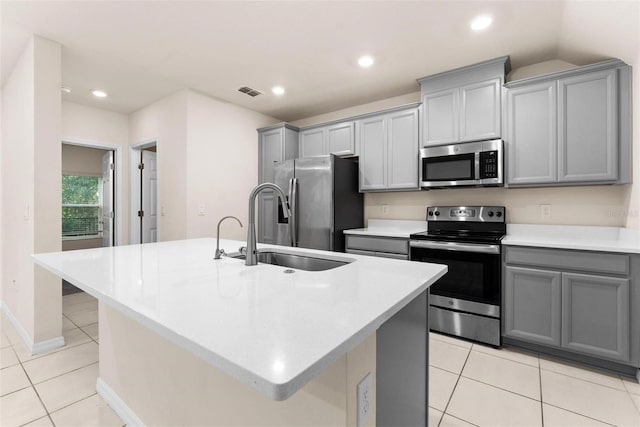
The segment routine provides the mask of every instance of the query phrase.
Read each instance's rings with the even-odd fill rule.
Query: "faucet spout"
[[[220,249],[219,246],[220,226],[223,221],[230,218],[234,219],[239,223],[240,227],[244,227],[243,226],[241,222],[237,217],[233,216],[226,216],[222,218],[218,222],[217,226],[216,245],[216,249],[214,259],[220,259],[221,255],[224,254],[224,249]]]
[[[289,218],[291,211],[285,194],[282,188],[272,183],[264,183],[255,187],[250,194],[249,199],[249,208],[247,238],[247,252],[245,265],[252,266],[257,264],[257,254],[255,228],[255,199],[260,192],[264,190],[273,190],[280,199],[283,206],[283,214],[285,218]]]

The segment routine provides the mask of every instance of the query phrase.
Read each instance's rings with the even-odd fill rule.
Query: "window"
[[[62,175],[62,237],[69,239],[88,237],[102,238],[102,226],[101,222],[102,212],[102,199],[101,195],[102,183],[102,178],[94,176],[86,176]]]

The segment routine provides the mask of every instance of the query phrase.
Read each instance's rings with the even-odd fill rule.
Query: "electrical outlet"
[[[357,427],[362,427],[369,416],[372,410],[371,394],[372,392],[372,377],[370,373],[368,373],[361,381],[357,386]]]
[[[540,207],[540,213],[542,218],[546,218],[547,219],[551,218],[552,213],[550,204],[541,204]]]
[[[386,216],[389,214],[389,205],[385,204],[384,203],[381,207],[382,209],[382,213],[385,217]]]
[[[201,216],[205,216],[206,210],[205,204],[201,203],[199,206],[198,211],[198,215]]]

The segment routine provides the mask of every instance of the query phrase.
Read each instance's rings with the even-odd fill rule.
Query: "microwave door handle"
[[[474,154],[474,177],[476,181],[480,180],[480,151],[476,151]]]

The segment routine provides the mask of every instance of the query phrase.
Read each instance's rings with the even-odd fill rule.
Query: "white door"
[[[142,150],[141,187],[141,243],[157,242],[157,153],[146,150]]]
[[[114,204],[114,151],[107,151],[102,157],[102,231],[102,247],[114,246],[114,211],[115,213]]]

